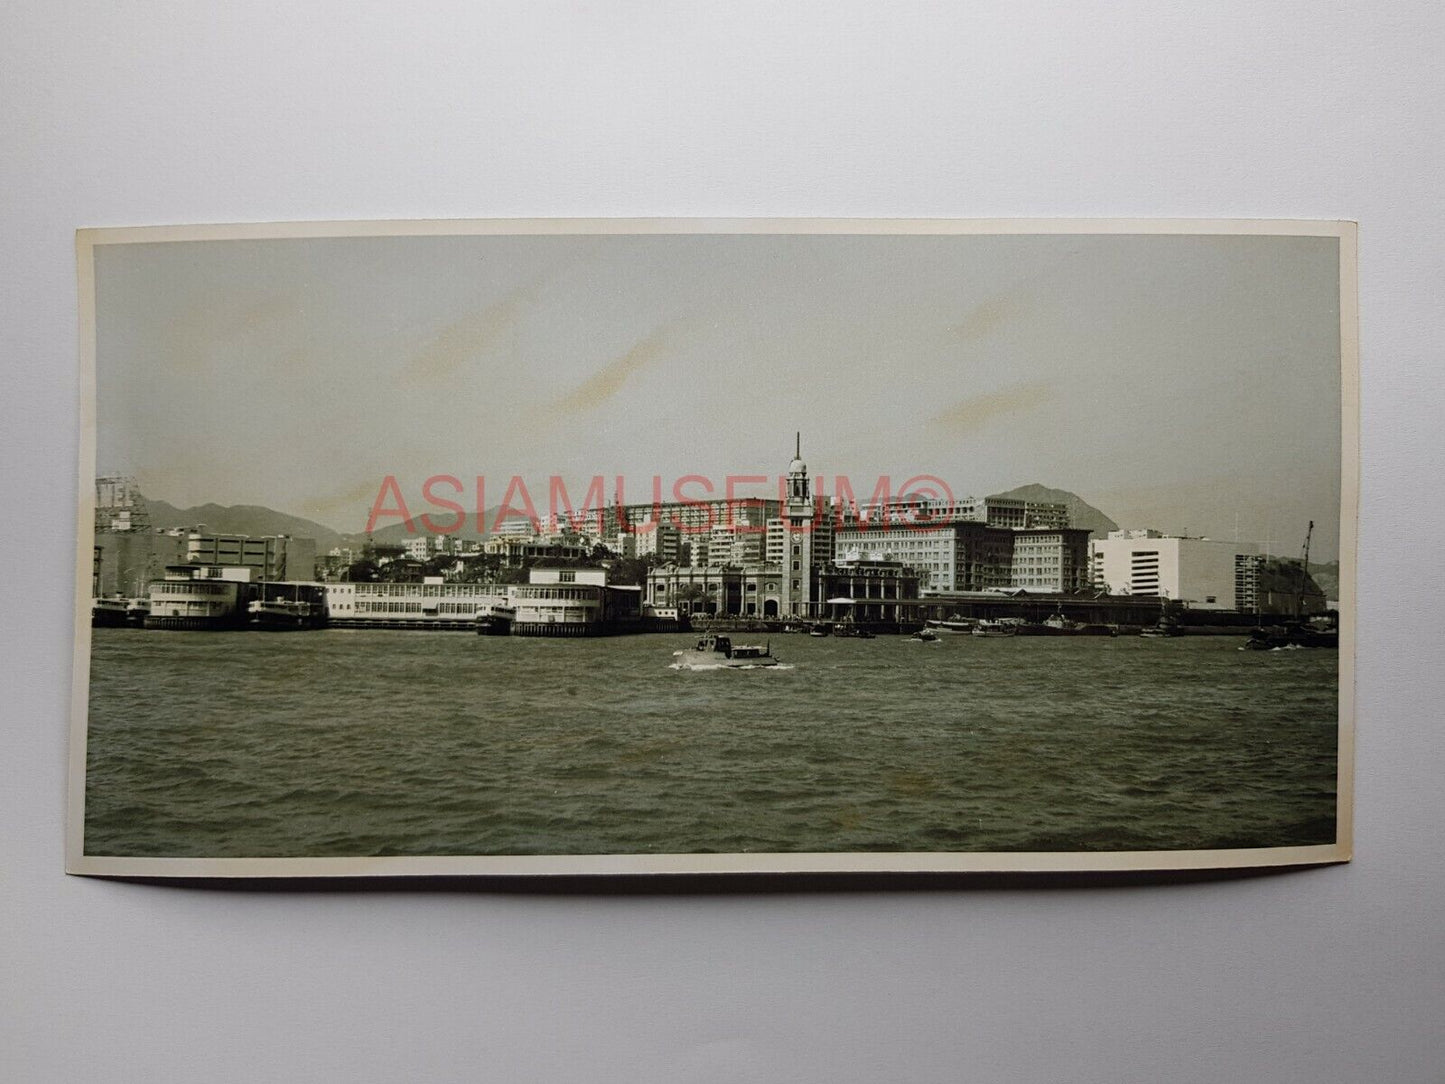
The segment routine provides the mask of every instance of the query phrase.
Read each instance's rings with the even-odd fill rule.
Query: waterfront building
[[[774,566],[749,567],[695,566],[666,566],[650,570],[644,585],[644,603],[656,609],[675,610],[681,614],[730,615],[773,618],[781,616],[782,569]]]
[[[473,631],[478,610],[487,606],[507,604],[509,589],[506,585],[483,583],[444,583],[440,577],[427,577],[421,582],[328,582],[323,585],[327,624],[338,627],[424,628],[463,631]]]
[[[819,596],[829,615],[836,620],[848,620],[861,624],[899,624],[912,619],[913,607],[920,595],[919,574],[901,561],[851,556],[818,570]]]
[[[146,629],[203,630],[243,627],[249,620],[248,605],[259,595],[258,582],[253,579],[253,569],[245,566],[202,566],[189,563],[167,567],[163,579],[151,581],[148,587],[149,609],[142,621]]]
[[[1089,544],[1093,585],[1112,594],[1159,596],[1178,601],[1196,609],[1240,610],[1240,588],[1248,589],[1249,575],[1241,576],[1240,558],[1257,554],[1259,548],[1251,543],[1226,542],[1194,537],[1168,536],[1154,530],[1117,530]]]
[[[510,588],[510,603],[516,609],[511,634],[522,636],[591,636],[642,631],[642,591],[638,586],[610,584],[606,568],[534,568],[529,571],[529,583]]]
[[[849,617],[859,621],[892,622],[902,620],[908,601],[918,599],[918,575],[899,561],[852,557],[815,567],[808,571],[810,606],[806,612],[786,609],[784,603],[791,569],[773,565],[745,567],[702,567],[672,566],[650,570],[645,586],[645,606],[688,614],[771,619],[793,617],[840,620]]]

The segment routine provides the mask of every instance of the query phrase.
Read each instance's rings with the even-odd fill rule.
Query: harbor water
[[[1240,651],[1241,638],[985,638],[951,635],[932,645],[895,637],[864,640],[779,636],[771,642],[785,668],[692,672],[670,669],[673,652],[696,641],[687,635],[647,635],[578,641],[376,630],[205,633],[101,628],[93,630],[84,851],[93,855],[223,857],[818,851],[1056,851],[1258,847],[1330,843],[1335,833],[1338,654],[1329,650]]]

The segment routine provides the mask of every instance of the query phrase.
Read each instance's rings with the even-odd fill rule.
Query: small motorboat
[[[940,636],[927,626],[915,632],[908,638],[911,642],[934,643],[940,642]]]
[[[778,659],[771,654],[770,644],[760,645],[733,644],[729,636],[709,634],[699,638],[695,647],[675,652],[672,668],[691,670],[736,669],[751,669],[778,665]]]

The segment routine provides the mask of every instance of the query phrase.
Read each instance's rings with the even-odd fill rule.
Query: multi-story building
[[[1265,560],[1264,554],[1251,554],[1243,553],[1237,555],[1235,561],[1235,609],[1245,613],[1260,613],[1262,597],[1261,581]]]
[[[1011,498],[991,497],[981,498],[965,497],[951,502],[940,498],[925,499],[914,496],[899,496],[876,502],[866,502],[855,511],[852,507],[840,508],[844,529],[906,524],[979,523],[994,527],[1018,530],[1069,527],[1068,505],[1056,502],[1034,502]]]
[[[315,578],[316,547],[313,539],[280,535],[266,536],[224,535],[193,532],[186,537],[185,559],[189,563],[202,566],[243,567],[253,569],[258,580],[279,580],[310,581]]]
[[[681,531],[676,525],[665,522],[659,522],[644,525],[633,532],[620,532],[619,537],[632,539],[636,557],[651,558],[654,564],[673,564],[679,562],[681,550]]]
[[[590,556],[591,548],[580,541],[568,542],[549,540],[533,536],[495,535],[484,543],[482,549],[485,554],[499,557],[503,566],[516,567],[530,560],[580,560]]]
[[[1240,610],[1240,588],[1248,595],[1248,575],[1241,576],[1241,557],[1251,557],[1259,552],[1254,544],[1216,541],[1205,538],[1169,536],[1153,530],[1120,530],[1110,532],[1107,538],[1093,540],[1090,545],[1093,584],[1113,594],[1150,595],[1182,602],[1195,609]]]
[[[1013,531],[1011,587],[1034,591],[1069,593],[1084,589],[1091,581],[1089,530],[1081,528],[1033,528]]]
[[[94,536],[94,548],[97,558],[94,580],[95,596],[144,597],[148,591],[148,584],[168,567],[183,562],[184,538],[176,533],[142,529],[112,530],[98,530]]]
[[[620,530],[633,529],[642,532],[646,525],[654,522],[675,525],[689,541],[695,536],[708,534],[716,525],[745,524],[761,527],[769,518],[780,514],[781,502],[773,498],[738,497],[731,501],[724,498],[682,502],[678,501],[607,506],[603,513],[603,536],[612,537]]]
[[[918,571],[922,592],[931,594],[1013,587],[1014,531],[974,522],[956,521],[927,527],[908,522],[841,530],[838,535],[838,545],[843,551],[900,561]]]

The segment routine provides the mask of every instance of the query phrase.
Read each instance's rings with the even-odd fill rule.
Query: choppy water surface
[[[1329,843],[1334,839],[1337,655],[1327,651],[1245,652],[1236,638],[1139,639],[946,637],[940,644],[777,637],[773,648],[793,669],[698,672],[670,670],[671,653],[693,638],[661,635],[570,641],[416,632],[341,630],[271,634],[95,629],[92,661],[85,850],[93,855],[255,856],[756,851],[1177,849]]]

